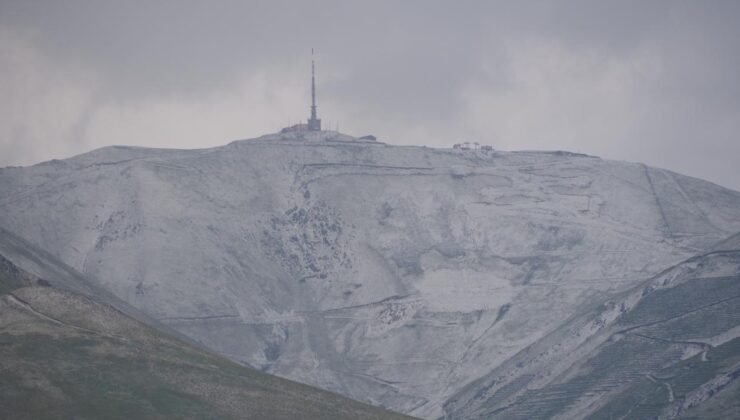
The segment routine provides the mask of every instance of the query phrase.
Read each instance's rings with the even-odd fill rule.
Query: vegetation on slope
[[[45,282],[21,271],[0,255],[0,418],[17,419],[71,418],[82,419],[117,419],[176,418],[180,419],[267,418],[274,419],[317,418],[387,419],[405,417],[304,385],[265,374],[239,365],[203,351],[135,320],[108,305],[99,303],[88,297],[44,286]]]

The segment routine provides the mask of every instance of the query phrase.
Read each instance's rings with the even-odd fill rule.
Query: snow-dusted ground
[[[569,321],[613,296],[620,295],[674,264],[708,250],[740,230],[740,194],[700,180],[641,165],[561,152],[485,152],[390,146],[329,132],[294,135],[270,135],[217,148],[191,151],[109,147],[65,160],[0,170],[0,226],[28,239],[91,277],[118,296],[161,321],[237,361],[399,411],[423,417],[441,416],[447,400]]]

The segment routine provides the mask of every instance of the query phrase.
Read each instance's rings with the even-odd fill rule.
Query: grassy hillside
[[[309,419],[347,418],[358,419],[388,419],[405,417],[307,386],[258,372],[205,352],[131,318],[108,305],[78,294],[43,286],[46,282],[22,271],[0,255],[0,419],[23,419],[71,418],[80,419],[144,419],[149,418],[212,419],[232,418]]]

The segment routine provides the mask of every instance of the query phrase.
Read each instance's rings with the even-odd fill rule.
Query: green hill
[[[108,304],[99,302],[93,297],[50,287],[49,283],[22,270],[0,255],[0,419],[144,419],[151,418],[206,419],[238,418],[273,419],[327,419],[331,418],[374,419],[407,418],[353,400],[241,366],[209,353],[131,317]]]

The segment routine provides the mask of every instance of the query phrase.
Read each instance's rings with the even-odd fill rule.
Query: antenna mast
[[[312,119],[316,119],[317,115],[316,114],[315,90],[315,70],[314,55],[314,51],[312,47],[312,96],[311,117]]]
[[[315,89],[315,73],[314,54],[314,50],[312,47],[311,52],[312,57],[311,64],[311,69],[312,73],[311,82],[311,95],[312,99],[311,108],[311,115],[308,121],[308,129],[311,131],[321,131],[321,120],[317,116],[317,111]]]

